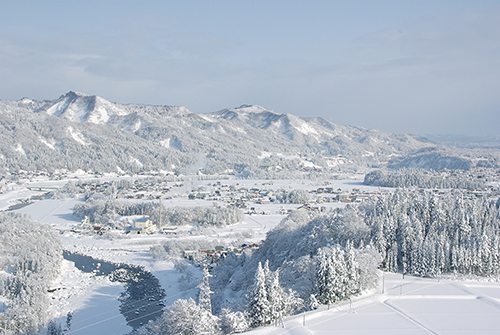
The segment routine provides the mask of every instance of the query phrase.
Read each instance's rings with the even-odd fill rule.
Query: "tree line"
[[[370,228],[369,242],[377,249],[382,257],[381,268],[390,271],[399,271],[419,276],[434,277],[444,273],[454,273],[467,275],[496,276],[500,275],[500,200],[494,201],[483,198],[470,197],[460,190],[441,195],[426,191],[412,192],[402,189],[390,195],[382,195],[362,205],[361,209],[365,216],[365,222]]]
[[[389,171],[376,170],[365,175],[364,184],[368,185],[386,187],[403,188],[416,187],[420,188],[455,189],[479,189],[485,186],[484,182],[461,176],[459,177],[444,177],[439,175],[435,172],[416,168],[402,168],[398,170]]]
[[[87,199],[85,203],[75,205],[73,211],[73,215],[81,220],[88,216],[91,222],[98,222],[103,225],[113,225],[117,224],[115,220],[118,215],[123,216],[141,215],[150,217],[154,224],[159,224],[160,220],[160,204],[157,202],[125,202],[110,198],[107,196],[94,193]],[[162,205],[161,214],[161,219],[162,225],[182,226],[186,225],[205,226],[203,227],[216,226],[223,227],[223,226],[235,224],[243,220],[243,215],[240,209],[234,208],[221,208],[197,206],[193,207],[183,207],[179,206],[169,207]]]

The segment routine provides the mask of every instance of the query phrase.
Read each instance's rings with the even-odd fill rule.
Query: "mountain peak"
[[[263,107],[258,105],[242,104],[240,107],[234,108],[231,110],[242,112],[258,113],[263,112],[271,112],[269,111]]]
[[[76,91],[72,91],[72,90],[68,92],[62,95],[65,96],[71,96],[84,97],[88,97],[92,96],[81,92]]]

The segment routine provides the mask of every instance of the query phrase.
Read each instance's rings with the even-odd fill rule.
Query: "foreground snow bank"
[[[309,334],[321,335],[338,334],[378,334],[382,335],[393,334],[497,334],[500,327],[500,282],[476,282],[432,279],[426,279],[407,276],[403,280],[399,274],[386,274],[381,279],[378,293],[362,298],[329,307],[323,306],[318,310],[294,316],[286,319],[277,327],[271,326],[258,328],[244,334],[256,335],[263,334],[269,335],[276,334],[286,335]],[[382,295],[382,283],[385,284]]]

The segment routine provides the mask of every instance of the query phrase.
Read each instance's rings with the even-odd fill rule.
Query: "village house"
[[[136,233],[139,234],[150,234],[154,232],[156,228],[153,224],[151,220],[148,218],[144,217],[138,219],[134,221],[132,228],[130,228],[130,232]]]
[[[161,228],[160,232],[167,235],[176,235],[178,227],[174,226],[166,226]]]

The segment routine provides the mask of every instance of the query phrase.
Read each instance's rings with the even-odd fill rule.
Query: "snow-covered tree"
[[[55,279],[59,272],[62,259],[62,247],[58,236],[47,226],[35,222],[26,216],[10,213],[0,215],[0,269],[10,274],[0,279],[1,294],[6,301],[7,308],[3,315],[4,328],[6,332],[23,333],[37,332],[38,328],[46,323],[48,316],[47,312],[49,303],[47,293],[51,281]]]
[[[248,322],[247,318],[243,312],[239,311],[233,312],[229,309],[223,308],[220,315],[221,323],[221,328],[224,334],[228,334],[239,333],[244,332],[248,330],[250,326]]]
[[[296,292],[290,289],[286,293],[279,281],[280,268],[273,272],[269,268],[269,261],[266,262],[263,268],[260,262],[259,262],[254,282],[249,294],[249,301],[247,309],[253,328],[262,325],[281,320],[283,316],[292,314],[303,307],[303,300],[297,296]]]
[[[254,327],[267,324],[271,321],[271,307],[269,303],[268,292],[266,282],[267,280],[266,275],[261,263],[259,262],[253,286],[252,287],[250,293],[248,309],[251,325]]]
[[[60,324],[58,324],[54,321],[50,321],[47,327],[47,331],[46,334],[49,335],[62,335],[64,334],[62,328]]]
[[[192,298],[185,300],[180,299],[176,301],[170,306],[166,307],[162,316],[154,321],[151,321],[146,325],[137,331],[138,334],[145,335],[175,335],[179,334],[183,335],[220,334],[219,319],[211,314],[210,312],[198,305]]]
[[[211,276],[208,270],[208,267],[206,263],[204,263],[202,273],[202,277],[200,285],[198,286],[199,290],[198,295],[198,305],[211,313],[212,313],[211,299],[210,295],[213,293],[210,289],[210,285],[209,280]]]
[[[323,304],[329,304],[335,302],[335,295],[331,288],[331,284],[333,280],[334,271],[332,262],[330,257],[326,253],[323,249],[319,249],[318,252],[316,270],[316,289],[317,293],[316,295],[319,301]]]
[[[292,315],[299,311],[304,309],[304,300],[300,298],[297,292],[289,288],[287,291],[284,291],[284,302],[283,315]]]
[[[319,306],[319,304],[314,294],[311,294],[308,301],[307,306],[308,309],[310,310],[314,310],[318,308]]]
[[[320,303],[325,304],[331,304],[348,298],[353,295],[358,293],[360,289],[360,284],[357,264],[356,264],[354,251],[350,242],[347,242],[347,250],[344,250],[338,245],[332,248],[318,249],[316,272],[316,296]]]
[[[282,319],[284,313],[285,307],[285,295],[284,291],[279,282],[279,268],[273,273],[269,273],[267,280],[267,287],[269,307],[270,322],[275,322]]]
[[[302,204],[307,203],[310,201],[310,197],[309,193],[305,190],[299,190],[294,190],[289,192],[282,190],[281,193],[277,197],[279,201],[283,203],[298,204]]]
[[[331,278],[329,289],[334,298],[332,302],[336,302],[344,299],[349,296],[348,291],[348,284],[347,269],[344,256],[344,251],[339,248],[341,247],[337,246],[333,248],[331,256],[331,264],[333,272]]]
[[[355,253],[351,242],[348,242],[346,246],[346,250],[344,254],[346,269],[345,285],[346,287],[346,298],[358,293],[360,289],[359,290],[358,267],[355,258]]]

